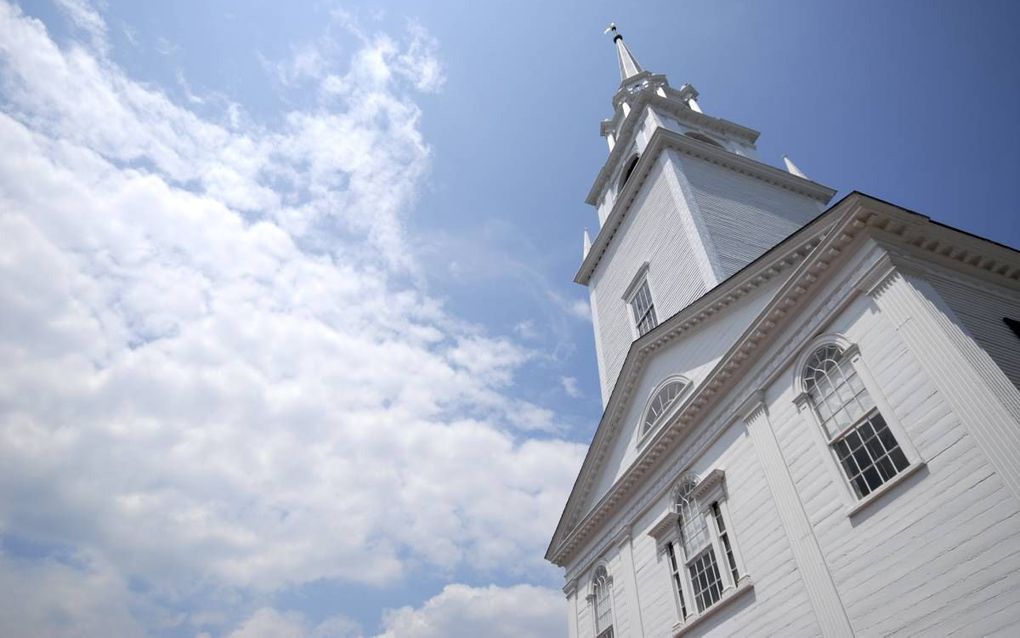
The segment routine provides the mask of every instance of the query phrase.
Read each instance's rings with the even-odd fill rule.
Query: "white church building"
[[[611,151],[586,200],[598,210],[599,230],[592,241],[585,235],[584,256],[575,281],[589,288],[604,412],[545,557],[565,570],[570,638],[705,636],[1020,635],[1020,253],[856,191],[832,205],[834,190],[810,180],[787,159],[784,171],[757,159],[755,130],[702,112],[693,86],[671,87],[663,76],[642,69],[613,27],[622,79],[602,131]]]

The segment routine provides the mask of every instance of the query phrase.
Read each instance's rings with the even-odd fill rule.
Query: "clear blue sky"
[[[602,29],[613,19],[643,67],[697,87],[704,112],[760,130],[759,156],[776,166],[786,152],[813,179],[845,193],[857,189],[1001,243],[1020,247],[1015,185],[1020,174],[1020,6],[1013,2],[498,2],[121,2],[3,2],[0,38],[1,237],[0,304],[12,310],[0,326],[0,344],[8,362],[0,394],[0,581],[28,592],[0,606],[0,634],[33,635],[74,625],[94,634],[251,635],[260,629],[329,635],[463,635],[502,623],[522,635],[563,626],[559,573],[540,559],[601,411],[585,291],[571,282],[581,256],[581,229],[598,225],[583,199],[608,151],[597,130],[619,81],[614,50]],[[470,600],[488,599],[491,617],[467,619]]]

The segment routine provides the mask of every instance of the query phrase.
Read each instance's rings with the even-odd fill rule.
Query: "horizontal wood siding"
[[[966,330],[997,364],[1016,387],[1020,388],[1020,338],[1008,328],[1003,320],[1004,316],[1020,322],[1020,294],[1004,289],[997,292],[977,288],[960,279],[945,275],[930,274],[926,277],[961,322]]]
[[[947,626],[964,627],[991,614],[998,619],[991,624],[1016,621],[1020,604],[1020,516],[1016,505],[986,459],[900,339],[894,326],[863,295],[847,308],[827,331],[842,333],[859,345],[863,360],[894,412],[886,419],[897,419],[928,466],[851,519],[844,477],[811,428],[817,427],[810,415],[794,408],[793,369],[770,390],[772,421],[801,498],[855,631],[860,635],[941,634]],[[1004,587],[1003,581],[1012,581],[1015,587]]]
[[[817,201],[731,170],[727,170],[703,160],[682,155],[682,170],[693,190],[697,209],[711,238],[721,268],[720,279],[729,277],[819,214],[824,207]]]
[[[596,316],[602,364],[600,375],[603,399],[607,400],[634,337],[630,309],[622,298],[643,263],[649,262],[648,280],[659,322],[673,315],[706,292],[707,288],[688,236],[682,230],[684,223],[680,216],[686,214],[686,204],[675,196],[667,170],[669,154],[662,154],[632,205],[631,210],[596,270],[589,285],[595,291],[593,312]]]

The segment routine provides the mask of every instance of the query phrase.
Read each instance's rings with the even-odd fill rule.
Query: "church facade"
[[[756,154],[757,131],[702,112],[693,86],[671,87],[664,76],[643,70],[613,27],[622,78],[612,117],[601,125],[611,151],[588,196],[601,225],[593,240],[585,236],[583,262],[575,280],[589,288],[604,412],[545,557],[566,570],[564,591],[571,638],[702,636],[1016,635],[1020,613],[1020,254],[1007,247],[939,224],[922,215],[856,192],[833,204],[834,190],[810,180],[787,159],[785,171],[761,162]]]

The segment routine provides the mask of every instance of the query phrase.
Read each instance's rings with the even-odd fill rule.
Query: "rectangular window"
[[[630,303],[639,335],[642,336],[652,329],[657,326],[657,319],[653,302],[647,280],[645,280],[632,297]]]
[[[720,540],[726,555],[727,563],[732,575],[734,586],[739,580],[739,576],[734,555],[729,537],[718,502],[713,502],[711,507],[718,531]]]
[[[832,443],[835,451],[859,499],[866,496],[904,469],[909,465],[908,461],[882,416],[878,411],[874,410],[860,424]]]
[[[694,597],[699,613],[703,611],[720,599],[722,591],[722,582],[718,568],[715,553],[711,546],[695,558],[691,563],[689,567],[691,579],[694,591]]]

